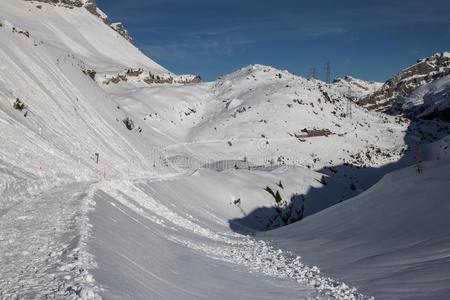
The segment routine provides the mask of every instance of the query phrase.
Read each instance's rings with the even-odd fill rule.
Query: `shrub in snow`
[[[133,130],[134,128],[134,123],[131,118],[127,117],[123,120],[123,122],[128,130]]]
[[[128,69],[126,73],[127,76],[131,76],[136,77],[142,74],[144,71],[144,70],[140,68],[136,70],[134,69]]]
[[[95,81],[96,72],[95,70],[91,70],[87,69],[89,70],[83,70],[83,72],[84,74],[89,76],[91,79]]]
[[[274,199],[277,204],[281,204],[283,200],[278,190],[275,192],[268,186],[266,186],[265,191],[266,191],[273,196]]]
[[[13,33],[16,33],[21,34],[27,37],[28,38],[30,37],[30,33],[27,31],[22,30],[18,29],[15,27],[13,27],[12,30]]]
[[[13,105],[14,109],[15,109],[19,111],[23,111],[23,108],[24,110],[26,106],[25,106],[24,102],[23,102],[18,98],[16,98],[16,100]]]
[[[282,189],[284,189],[284,186],[282,184],[281,179],[277,185]]]
[[[278,190],[277,191],[275,194],[275,197],[274,197],[277,204],[279,204],[283,201],[282,200],[281,196]]]
[[[416,168],[418,173],[421,173],[422,171],[422,161],[420,152],[420,148],[417,148],[416,151],[415,158],[414,156],[415,164]]]
[[[303,219],[305,206],[304,207],[305,200],[304,195],[292,195],[289,205],[286,201],[283,201],[275,207],[276,211],[276,215],[268,222],[266,226],[266,230],[274,229],[283,226],[296,222]]]
[[[322,94],[326,102],[333,103],[334,103],[329,95],[326,91],[322,91]]]
[[[190,82],[191,83],[201,83],[203,79],[202,78],[202,77],[198,75],[194,77]]]
[[[321,184],[326,185],[327,183],[326,184],[326,180],[325,176],[321,176],[321,179],[319,181]]]
[[[272,189],[268,186],[265,188],[265,192],[266,191],[269,193],[274,197],[275,197],[275,194]]]

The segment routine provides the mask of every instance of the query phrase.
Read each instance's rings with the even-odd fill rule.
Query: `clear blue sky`
[[[122,21],[134,39],[137,46],[153,59],[175,73],[199,74],[208,81],[247,65],[256,63],[270,65],[309,77],[312,66],[316,65],[320,76],[324,77],[324,66],[327,61],[331,61],[334,77],[350,75],[369,80],[384,81],[401,69],[415,62],[417,58],[425,57],[437,52],[450,51],[450,0],[312,0],[307,1],[299,0],[97,0],[99,7],[108,14],[113,21]]]

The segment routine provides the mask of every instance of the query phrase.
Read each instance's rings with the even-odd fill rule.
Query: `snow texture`
[[[384,298],[439,297],[448,292],[448,221],[444,218],[449,210],[443,195],[448,195],[448,124],[435,120],[416,125],[403,118],[370,111],[355,104],[347,91],[360,98],[378,85],[349,77],[330,84],[307,79],[268,66],[250,65],[213,82],[202,82],[199,76],[173,74],[143,54],[107,24],[105,14],[96,15],[82,7],[12,0],[1,0],[0,5],[0,293],[0,298],[107,299],[365,299],[375,295]],[[398,171],[364,193],[385,174],[413,164],[420,151],[420,160],[441,160],[437,163],[426,163],[420,176],[411,168]],[[439,98],[443,82],[437,81],[430,90]],[[269,235],[271,241],[259,232],[285,225]],[[423,197],[433,195],[427,205]],[[421,146],[424,141],[435,142]]]

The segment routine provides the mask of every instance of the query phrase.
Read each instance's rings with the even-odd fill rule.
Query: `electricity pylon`
[[[348,90],[346,95],[347,101],[347,106],[346,117],[351,118],[352,118],[352,109],[353,95],[350,87],[348,87]]]
[[[317,79],[317,70],[315,66],[313,66],[311,70],[311,78],[316,79]]]
[[[332,63],[328,62],[326,64],[326,81],[327,83],[331,83],[331,64]]]

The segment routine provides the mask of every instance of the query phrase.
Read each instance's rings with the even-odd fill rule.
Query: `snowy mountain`
[[[305,249],[306,261],[296,249],[303,241],[293,231],[314,233],[322,225],[332,229],[330,240],[340,238],[338,214],[345,216],[345,230],[355,235],[354,243],[362,243],[360,229],[370,227],[372,207],[377,207],[386,232],[393,226],[410,226],[402,219],[395,224],[389,212],[403,206],[414,215],[419,214],[418,197],[409,205],[403,196],[388,202],[384,193],[370,193],[384,188],[392,190],[388,177],[373,189],[366,191],[387,173],[429,160],[443,160],[438,169],[433,162],[424,165],[425,176],[416,181],[436,188],[440,197],[442,180],[433,182],[447,170],[449,128],[445,122],[435,120],[418,123],[366,109],[351,101],[375,91],[379,84],[347,77],[328,84],[314,79],[310,80],[265,65],[250,65],[212,82],[202,82],[199,76],[174,74],[147,57],[129,42],[124,27],[113,23],[95,5],[95,1],[32,1],[2,0],[0,4],[0,265],[0,298],[115,299],[366,299],[374,295],[385,295],[367,287],[367,281],[375,276],[391,276],[393,270],[380,264],[369,270],[358,269],[362,279],[358,279],[350,264],[344,264],[340,272],[308,255],[313,250],[326,255],[324,248]],[[447,94],[445,77],[436,81],[405,103],[412,107],[425,98],[431,112]],[[376,240],[383,241],[381,233],[370,231],[368,249],[361,250],[363,259],[369,257]],[[390,175],[393,183],[417,176],[410,168]],[[424,207],[428,217],[446,203],[437,196],[432,205]],[[271,243],[259,232],[278,228]],[[430,269],[433,263],[427,251],[420,265]],[[417,238],[423,238],[435,226],[431,222]],[[436,239],[435,251],[447,245],[445,240]],[[433,286],[445,291],[446,277]],[[389,297],[412,294],[395,290]],[[394,247],[404,247],[408,241],[388,244]],[[283,244],[284,238],[293,239],[288,246]],[[436,235],[443,235],[447,227],[443,226]],[[398,255],[410,255],[406,248]],[[341,252],[343,245],[332,248]],[[383,289],[383,282],[373,286]],[[427,146],[420,143],[438,141]]]
[[[339,90],[342,94],[347,96],[356,102],[360,99],[368,95],[372,94],[381,88],[383,84],[378,82],[368,81],[363,80],[349,76],[344,77],[335,79],[332,83],[334,89]]]
[[[107,92],[116,95],[118,102],[133,100],[133,108],[123,105],[123,109],[151,128],[157,128],[174,142],[167,144],[164,149],[171,156],[200,156],[203,163],[226,160],[246,160],[250,165],[291,164],[317,169],[337,163],[352,162],[359,165],[376,165],[390,160],[383,154],[391,153],[393,161],[402,151],[404,144],[392,144],[392,136],[401,141],[407,123],[402,120],[370,112],[352,103],[350,110],[351,116],[347,116],[348,102],[339,90],[315,80],[308,80],[270,67],[259,65],[252,65],[225,76],[215,82],[192,86],[186,85],[175,88],[171,86],[148,86],[142,83],[138,88],[129,82],[116,85],[102,85]],[[367,146],[375,148],[371,159],[359,161],[350,157],[367,151]],[[339,153],[324,144],[339,144],[344,150]],[[129,90],[121,101],[118,93],[125,90]],[[152,99],[151,103],[146,103],[136,107],[136,103],[144,103],[144,99]],[[179,99],[168,103],[166,99]]]
[[[359,100],[359,104],[360,104],[369,109],[380,111],[386,111],[392,114],[402,114],[402,106],[397,104],[400,98],[409,96],[416,89],[423,85],[450,74],[450,52],[444,52],[442,53],[438,53],[426,58],[418,60],[417,63],[403,70],[390,79],[377,91]]]
[[[403,111],[406,116],[410,118],[426,118],[430,119],[435,118],[450,120],[450,75],[435,80],[420,87],[415,90],[408,96],[399,99],[391,110],[399,111]]]
[[[83,7],[87,10],[92,14],[100,18],[108,25],[117,32],[130,42],[133,42],[132,38],[129,36],[128,32],[124,27],[122,23],[118,22],[112,23],[108,16],[104,13],[97,7],[96,0],[24,0],[27,1],[40,2],[53,4],[59,6],[67,8],[72,9],[76,7]],[[43,5],[36,5],[37,8],[41,9]]]

